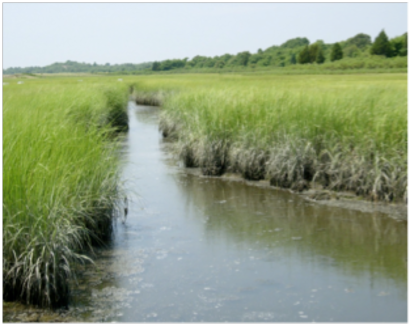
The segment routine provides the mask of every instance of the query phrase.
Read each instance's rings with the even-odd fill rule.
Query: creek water
[[[158,108],[139,106],[129,102],[130,129],[124,141],[124,156],[123,177],[128,193],[129,206],[127,220],[116,222],[114,239],[108,248],[99,250],[95,268],[90,268],[81,275],[78,289],[74,291],[71,320],[83,321],[130,322],[379,322],[407,322],[407,222],[392,219],[380,213],[367,213],[325,206],[307,201],[286,191],[251,186],[243,182],[201,177],[187,172],[172,156],[158,131]]]

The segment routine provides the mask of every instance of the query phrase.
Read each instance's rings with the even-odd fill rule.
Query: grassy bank
[[[82,80],[71,78],[28,79],[23,81],[4,80],[3,87],[3,299],[20,301],[47,307],[65,306],[69,300],[69,282],[75,275],[72,266],[90,259],[84,254],[95,244],[101,244],[110,238],[116,199],[120,196],[117,169],[119,162],[117,146],[113,133],[127,128],[126,103],[128,90],[114,81],[99,83],[96,79]]]
[[[358,195],[371,200],[401,202],[406,200],[407,194],[407,74],[364,74],[360,75],[318,76],[310,75],[288,76],[282,75],[202,75],[148,76],[139,80],[136,86],[137,93],[148,94],[157,91],[168,95],[163,98],[163,108],[160,125],[163,134],[176,140],[175,149],[187,167],[200,167],[204,175],[220,175],[226,172],[237,172],[248,180],[269,179],[272,185],[299,191],[312,187],[318,187],[339,191],[353,191]]]

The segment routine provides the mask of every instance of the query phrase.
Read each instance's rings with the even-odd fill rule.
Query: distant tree
[[[239,65],[246,66],[248,63],[249,59],[251,55],[250,52],[246,51],[245,51],[237,54],[237,62]]]
[[[264,67],[268,66],[272,63],[273,59],[272,55],[267,54],[269,55],[264,55],[263,59],[258,61],[258,65],[261,66],[266,66]]]
[[[354,45],[358,48],[363,50],[365,48],[370,45],[371,45],[371,37],[368,35],[366,34],[360,33],[355,36],[351,38],[349,38],[346,42],[347,45]]]
[[[403,44],[403,48],[402,48],[400,53],[399,55],[403,56],[407,56],[407,47],[408,49],[407,40],[407,32],[404,34],[403,35],[404,40]]]
[[[348,57],[357,57],[360,53],[360,51],[358,47],[354,44],[347,46],[344,50],[344,54]]]
[[[315,43],[309,46],[309,51],[310,63],[316,62],[317,55],[320,47],[318,43]]]
[[[385,55],[386,57],[390,57],[393,53],[391,45],[385,32],[382,30],[376,38],[375,41],[370,49],[370,53],[374,55]]]
[[[296,56],[294,53],[292,53],[290,59],[290,64],[296,64],[297,63]]]
[[[166,70],[171,70],[172,68],[172,61],[170,60],[166,60],[161,62],[160,67],[159,69],[161,70],[168,71]]]
[[[287,41],[280,46],[282,48],[292,48],[304,46],[311,44],[307,38],[303,38],[297,37],[299,38],[294,38]]]
[[[185,67],[186,63],[186,60],[184,59],[180,60],[182,59],[176,59],[172,60],[172,68],[181,68]]]
[[[256,64],[256,63],[264,58],[263,54],[258,52],[259,53],[253,54],[251,55],[248,61],[249,64]]]
[[[216,61],[216,62],[214,66],[214,68],[222,69],[225,65],[225,62],[223,60],[220,60]]]
[[[187,62],[187,65],[193,67],[198,68],[202,68],[204,64],[204,63],[207,59],[207,57],[196,55],[198,56],[193,57],[190,61]]]
[[[403,46],[403,44],[401,40],[396,38],[397,39],[392,39],[390,40],[391,50],[390,56],[395,57],[393,56],[397,56],[400,52]]]
[[[391,51],[391,56],[407,56],[407,33],[404,34],[398,37],[394,38],[390,40],[391,47],[392,53]]]
[[[208,58],[204,63],[204,67],[208,67],[210,68],[215,66],[217,60],[213,58]]]
[[[339,43],[335,43],[332,48],[331,51],[330,59],[332,62],[338,60],[342,59],[343,57],[343,52],[341,47]]]
[[[302,64],[310,63],[310,53],[308,45],[306,45],[304,49],[299,53],[298,60],[299,63]]]
[[[234,56],[232,55],[227,53],[227,54],[222,55],[222,56],[219,58],[225,62],[225,64]]]
[[[316,63],[321,64],[325,62],[325,58],[323,48],[320,46],[318,49],[317,55],[316,58]]]
[[[152,70],[155,71],[159,71],[160,69],[160,64],[161,66],[160,62],[155,61],[154,63],[153,61]]]

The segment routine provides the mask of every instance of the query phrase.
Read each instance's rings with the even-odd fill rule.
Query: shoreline
[[[188,168],[184,167],[184,171],[188,174],[203,178],[219,178],[223,180],[244,183],[250,186],[254,186],[262,188],[286,191],[299,196],[305,200],[311,202],[332,207],[344,208],[369,213],[380,213],[388,215],[389,217],[399,221],[407,221],[407,204],[401,203],[372,202],[361,198],[350,192],[339,192],[314,188],[300,192],[293,191],[289,189],[273,186],[270,185],[268,180],[253,181],[244,179],[240,174],[234,173],[226,173],[220,176],[208,176],[201,173],[200,168]]]
[[[228,163],[226,167],[221,170],[222,174],[212,173],[205,175],[194,161],[193,150],[190,146],[182,154],[181,149],[177,150],[175,141],[178,137],[178,128],[174,122],[167,119],[160,119],[159,124],[159,129],[162,134],[162,141],[168,145],[173,156],[178,160],[183,162],[184,169],[189,174],[194,174],[201,177],[207,177],[211,178],[218,177],[226,180],[235,181],[240,181],[250,185],[285,191],[298,195],[307,201],[313,202],[332,207],[344,208],[371,213],[383,213],[396,220],[401,221],[407,221],[408,210],[407,205],[407,200],[393,202],[377,200],[377,196],[368,196],[367,198],[350,190],[330,190],[326,189],[319,183],[312,183],[307,180],[302,180],[301,187],[287,188],[274,185],[266,177],[262,177],[259,181],[249,180],[236,171],[236,168],[232,166]],[[133,86],[130,99],[134,101],[137,105],[145,105],[159,107],[164,103],[164,94],[160,92],[140,92]],[[229,152],[225,154],[229,157]],[[256,170],[260,169],[257,165]]]
[[[287,188],[279,187],[270,185],[269,180],[263,179],[258,181],[245,179],[238,173],[227,172],[219,176],[203,175],[200,167],[186,167],[181,163],[184,173],[194,175],[201,178],[217,178],[228,181],[239,182],[255,187],[285,191],[297,195],[307,201],[333,207],[344,208],[369,213],[380,213],[388,215],[389,217],[398,221],[407,221],[408,212],[408,208],[406,203],[373,202],[356,195],[352,192],[344,191],[335,191],[323,189],[319,186],[298,192]],[[175,154],[173,148],[174,142],[163,137],[162,144],[171,154],[177,163],[182,161]]]

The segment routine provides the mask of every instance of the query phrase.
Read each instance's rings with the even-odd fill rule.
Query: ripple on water
[[[265,312],[251,311],[253,312],[248,312],[243,315],[243,320],[246,321],[254,321],[258,320],[263,321],[269,321],[274,320],[275,316],[274,313],[270,312]]]

